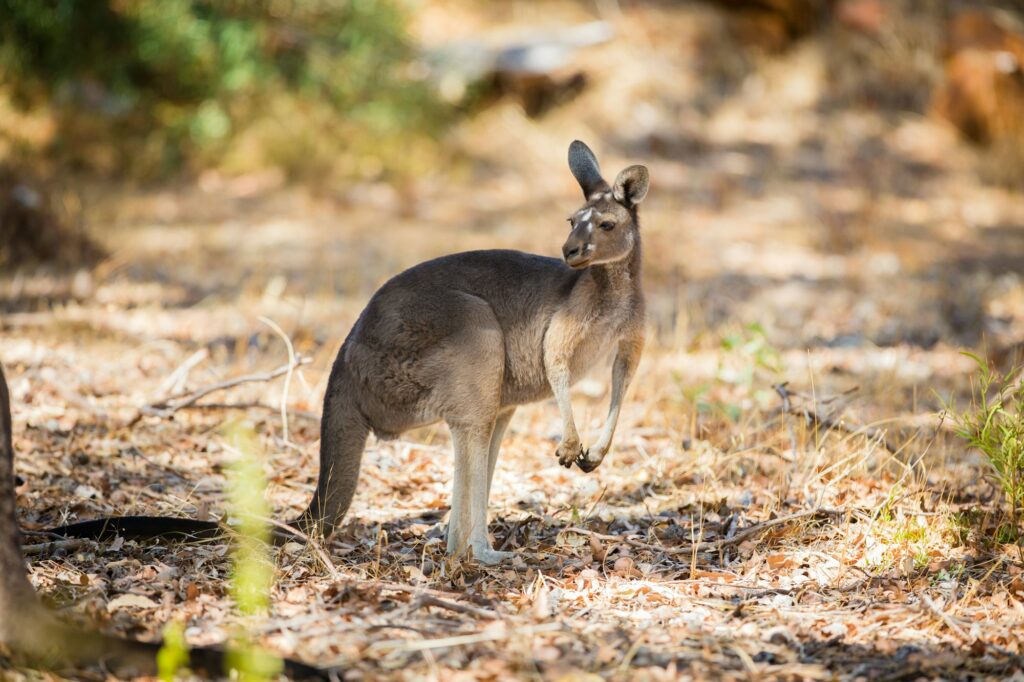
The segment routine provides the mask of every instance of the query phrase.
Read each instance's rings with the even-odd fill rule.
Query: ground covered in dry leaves
[[[592,141],[608,170],[641,160],[651,168],[652,190],[642,210],[650,316],[649,345],[621,420],[614,454],[592,475],[563,470],[553,456],[560,423],[552,403],[522,408],[512,423],[496,476],[490,529],[497,547],[518,551],[518,559],[496,569],[444,558],[442,537],[452,469],[448,435],[442,426],[367,446],[357,499],[341,532],[322,552],[296,543],[279,548],[271,614],[258,628],[263,642],[277,652],[336,669],[344,679],[741,679],[948,679],[1021,677],[1024,623],[1024,562],[1020,548],[994,538],[1002,501],[978,456],[966,450],[938,415],[947,400],[965,401],[973,365],[957,351],[983,348],[998,361],[1024,336],[1024,198],[979,182],[969,150],[935,122],[824,107],[827,47],[811,42],[713,105],[695,104],[693,89],[707,57],[684,47],[704,9],[670,10],[654,5],[615,17],[623,38],[591,56],[602,69],[579,98],[537,122],[500,102],[459,127],[451,141],[469,160],[404,188],[364,184],[315,195],[283,186],[275,174],[228,179],[208,174],[197,185],[157,190],[93,190],[94,231],[112,253],[97,269],[65,278],[25,271],[0,278],[2,354],[13,392],[20,518],[28,530],[101,515],[139,513],[220,518],[225,509],[226,422],[243,419],[258,432],[276,518],[290,518],[306,505],[316,479],[319,405],[332,357],[366,299],[389,275],[428,257],[461,249],[498,247],[556,254],[578,195],[564,164],[564,145],[575,136]],[[238,621],[227,595],[229,545],[47,544],[28,534],[32,581],[51,602],[133,636],[156,637],[168,621],[183,621],[192,644],[219,643]],[[280,413],[284,376],[216,392],[179,411],[142,408],[235,377],[288,365],[286,342],[261,316],[279,327],[307,363],[290,375],[286,422]],[[574,407],[585,438],[595,435],[607,402],[607,363],[574,390]],[[555,4],[548,20],[586,20],[582,6]],[[539,20],[522,5],[513,23]],[[429,41],[434,13],[419,27]]]

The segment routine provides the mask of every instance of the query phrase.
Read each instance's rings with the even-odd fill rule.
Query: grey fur
[[[442,420],[451,428],[455,459],[452,509],[448,531],[448,552],[457,555],[470,548],[477,560],[492,564],[509,555],[493,549],[487,536],[487,501],[502,434],[517,406],[555,396],[565,427],[556,453],[561,464],[592,472],[609,451],[623,396],[643,347],[644,299],[641,284],[641,250],[636,205],[646,191],[629,193],[636,201],[616,202],[589,149],[577,140],[570,147],[570,167],[589,201],[573,216],[574,226],[562,250],[566,261],[513,251],[498,250],[458,253],[419,264],[391,279],[374,294],[346,339],[334,363],[327,388],[321,430],[321,469],[317,490],[308,510],[296,523],[303,531],[331,534],[343,518],[354,496],[363,448],[370,431],[384,438]],[[569,388],[608,350],[615,350],[611,406],[600,439],[589,451],[582,448],[569,401]]]

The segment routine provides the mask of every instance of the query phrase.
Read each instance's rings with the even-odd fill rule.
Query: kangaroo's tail
[[[370,427],[354,400],[343,358],[340,354],[332,371],[325,399],[321,423],[320,468],[316,491],[307,510],[291,524],[304,533],[329,537],[341,523],[352,502],[357,485],[362,457]]]

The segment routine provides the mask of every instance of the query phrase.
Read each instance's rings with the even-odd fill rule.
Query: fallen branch
[[[272,518],[266,517],[261,517],[262,521],[278,529],[284,537],[291,536],[304,541],[314,552],[328,571],[332,579],[337,579],[340,574],[321,544],[295,527]]]
[[[207,403],[195,404],[181,407],[180,410],[205,410],[209,411],[218,410],[257,410],[271,413],[278,416],[280,412],[279,407],[253,401],[254,402],[222,403]],[[289,415],[305,420],[319,422],[321,417],[315,412],[305,410],[291,409]]]
[[[637,548],[672,555],[712,551],[739,544],[766,531],[771,528],[804,519],[819,517],[832,518],[848,514],[845,510],[830,510],[819,509],[798,512],[755,524],[736,533],[731,537],[713,541],[705,541],[678,547],[657,546],[632,538],[603,534],[586,529],[573,526],[566,528],[564,532],[573,532],[595,537],[604,541],[623,542]]]
[[[468,605],[445,600],[430,594],[423,594],[416,599],[416,607],[425,606],[433,606],[462,614],[469,615],[482,619],[496,620],[500,618],[499,614],[492,610],[480,608]]]
[[[935,616],[963,641],[969,643],[973,640],[969,636],[950,614],[947,613],[926,594],[922,592],[920,595],[922,604]]]
[[[296,355],[294,361],[268,372],[257,373],[239,376],[201,388],[195,391],[182,395],[168,397],[141,407],[137,416],[130,423],[135,424],[143,416],[154,416],[166,418],[180,410],[194,406],[198,408],[204,407],[197,404],[202,398],[213,393],[248,383],[262,383],[271,381],[279,377],[293,372],[296,367],[310,363],[312,359]]]
[[[370,645],[369,649],[377,649],[407,651],[420,651],[504,640],[518,635],[529,636],[543,633],[559,631],[564,627],[562,623],[547,623],[539,625],[512,629],[492,630],[487,630],[477,633],[453,636],[430,640],[389,640],[375,643]]]
[[[893,454],[898,454],[900,449],[891,444],[882,430],[867,426],[852,426],[831,417],[825,416],[813,409],[805,407],[794,407],[791,402],[792,393],[787,389],[787,383],[779,383],[772,386],[782,400],[781,413],[786,414],[792,414],[802,416],[809,426],[826,430],[837,430],[853,435],[862,435],[880,444]],[[790,432],[791,441],[795,444],[795,439]]]
[[[21,549],[23,554],[27,556],[33,556],[60,550],[74,551],[86,544],[86,541],[81,539],[64,539],[29,545],[22,545]]]

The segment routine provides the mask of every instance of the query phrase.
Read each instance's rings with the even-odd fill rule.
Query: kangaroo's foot
[[[569,468],[575,463],[586,456],[586,452],[578,439],[563,439],[559,444],[556,453],[560,465]]]
[[[514,557],[515,552],[499,551],[492,548],[489,538],[485,535],[479,535],[460,532],[464,530],[465,526],[459,524],[458,520],[453,520],[449,525],[447,531],[447,554],[452,557],[465,556],[467,550],[471,551],[473,557],[482,564],[493,565]]]
[[[479,562],[486,565],[494,565],[500,563],[505,560],[510,559],[514,556],[514,552],[494,550],[487,541],[483,543],[475,543],[472,547],[473,557]]]
[[[588,450],[584,450],[575,461],[578,467],[585,473],[589,473],[595,470],[603,461],[610,447],[607,443],[599,442]]]

